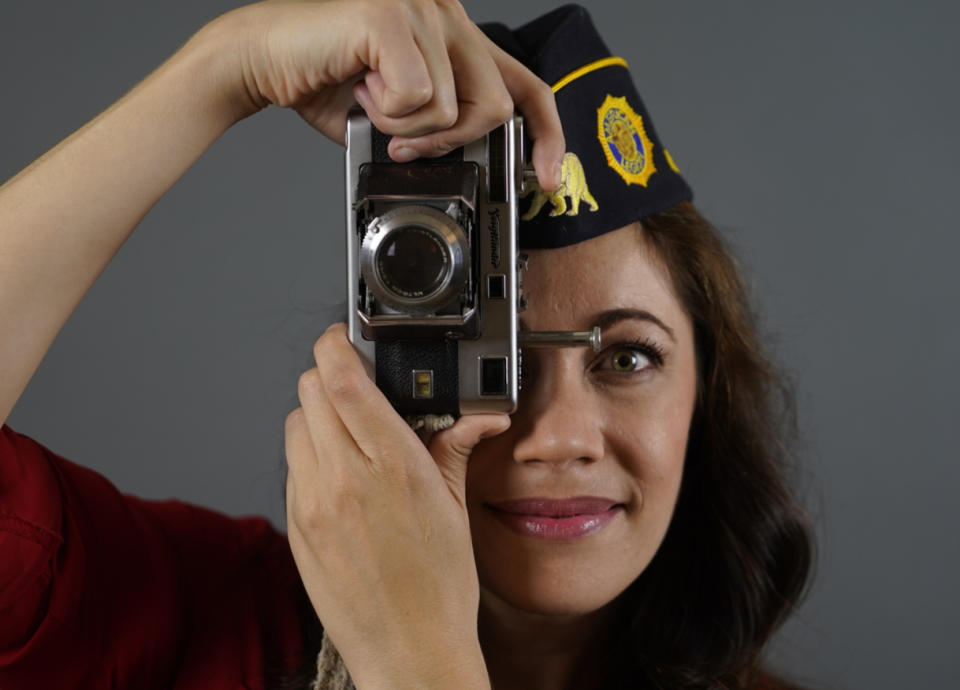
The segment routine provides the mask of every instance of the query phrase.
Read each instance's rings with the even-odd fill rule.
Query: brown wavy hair
[[[631,688],[754,690],[787,687],[759,668],[762,648],[804,596],[812,564],[814,546],[808,517],[788,486],[790,450],[795,434],[793,397],[785,378],[778,374],[763,352],[741,273],[717,230],[687,201],[642,220],[639,236],[670,274],[676,294],[693,322],[698,371],[698,387],[679,498],[669,529],[653,561],[621,596],[623,617],[610,632],[605,687],[614,690]],[[278,687],[307,687],[315,672],[314,662],[320,641],[319,623],[305,595],[306,655],[301,672]]]
[[[676,294],[693,322],[698,370],[698,390],[678,503],[665,539],[651,563],[623,595],[625,616],[611,660],[611,687],[747,689],[778,683],[759,669],[762,648],[805,595],[815,548],[808,516],[788,486],[796,429],[792,389],[764,354],[741,272],[717,230],[687,201],[642,221],[641,238],[670,274]]]

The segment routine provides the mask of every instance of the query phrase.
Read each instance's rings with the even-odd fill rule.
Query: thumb
[[[449,486],[456,494],[459,500],[463,501],[466,474],[467,461],[475,446],[483,439],[500,434],[509,428],[511,419],[508,414],[477,414],[461,416],[451,427],[435,434],[429,442],[428,449]]]

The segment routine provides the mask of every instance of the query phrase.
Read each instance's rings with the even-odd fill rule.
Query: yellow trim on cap
[[[588,73],[608,66],[619,65],[628,68],[628,64],[623,58],[617,57],[610,57],[598,60],[583,66],[571,72],[555,83],[552,87],[553,92],[556,93],[565,86]]]
[[[669,166],[674,172],[679,174],[680,171],[674,160],[668,150],[663,149],[664,156]]]

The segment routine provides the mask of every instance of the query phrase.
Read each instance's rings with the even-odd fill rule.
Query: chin
[[[546,593],[542,592],[518,592],[494,590],[490,588],[483,588],[481,597],[488,592],[496,596],[499,601],[513,609],[536,615],[556,617],[576,617],[594,613],[608,604],[616,597],[578,596],[569,592]]]
[[[563,616],[588,614],[604,608],[625,591],[648,566],[662,540],[660,530],[650,535],[650,529],[631,529],[628,521],[618,521],[610,524],[598,533],[583,539],[566,542],[531,539],[516,535],[481,513],[471,520],[474,550],[482,592],[491,602],[501,602],[516,610],[545,615]]]
[[[601,564],[593,565],[582,564],[576,569],[563,568],[539,567],[535,564],[505,561],[489,569],[478,564],[481,589],[481,600],[487,598],[525,612],[551,616],[580,616],[600,610],[619,596],[633,581],[640,571],[633,571],[621,573],[612,572]]]

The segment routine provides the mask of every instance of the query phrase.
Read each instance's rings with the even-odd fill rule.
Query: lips
[[[584,496],[565,499],[529,498],[490,503],[488,505],[497,510],[510,514],[549,517],[568,517],[578,515],[600,514],[609,510],[619,502],[608,498]]]
[[[576,540],[598,532],[611,522],[624,506],[611,499],[600,497],[576,497],[567,499],[530,498],[491,503],[486,504],[498,521],[511,530],[524,536],[539,539],[566,541]]]

